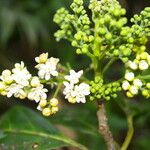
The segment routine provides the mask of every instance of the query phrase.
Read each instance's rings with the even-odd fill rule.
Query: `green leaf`
[[[0,148],[12,149],[17,149],[26,150],[26,149],[30,150],[35,149],[44,150],[49,149],[47,150],[58,148],[58,147],[69,146],[77,147],[83,150],[88,150],[84,146],[68,138],[63,135],[54,127],[52,125],[46,118],[44,118],[31,110],[27,108],[23,107],[17,106],[8,111],[6,114],[1,117],[0,124]]]
[[[74,129],[72,130],[78,131],[85,134],[95,136],[99,136],[98,129],[98,125],[96,116],[96,112],[88,109],[86,104],[85,104],[86,106],[81,106],[75,107],[71,106],[71,110],[70,107],[66,106],[61,110],[59,110],[61,111],[54,116],[56,117],[49,118],[51,122],[55,123],[56,124],[60,124],[68,127]],[[58,117],[59,119],[59,120],[57,119]]]

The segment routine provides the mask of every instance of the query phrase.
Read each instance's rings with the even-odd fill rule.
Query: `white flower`
[[[11,84],[13,81],[13,80],[12,76],[11,71],[6,69],[6,70],[3,71],[1,76],[0,77],[1,80],[3,81],[7,84]]]
[[[122,86],[123,90],[127,90],[131,87],[130,86],[129,82],[125,80],[124,82],[123,80]]]
[[[70,83],[75,84],[79,82],[79,79],[83,73],[83,70],[82,70],[78,72],[73,71],[75,70],[70,70],[70,75],[66,75],[65,78],[65,79],[69,81]]]
[[[90,94],[90,86],[89,85],[85,83],[81,83],[81,84],[75,86],[76,99],[77,103],[81,103],[79,102],[85,103],[86,101],[85,96],[86,96]]]
[[[40,100],[44,100],[47,99],[47,94],[45,93],[49,91],[45,88],[44,89],[42,84],[41,86],[34,88],[32,88],[30,92],[28,94],[28,98],[31,100],[36,100],[34,101],[39,102]]]
[[[86,101],[85,96],[89,95],[90,93],[90,86],[88,84],[84,83],[78,84],[80,85],[76,85],[66,82],[64,82],[65,88],[63,92],[63,95],[64,93],[66,100],[67,98],[69,102],[73,103],[77,102],[78,103],[82,102],[83,103],[87,102]]]
[[[53,76],[58,76],[58,73],[56,69],[57,64],[59,61],[59,59],[51,57],[52,58],[47,59],[46,63],[44,64],[39,64],[36,66],[35,66],[39,71],[38,72],[38,76],[42,79],[49,80],[51,78],[51,74]]]
[[[0,81],[0,91],[1,91],[5,90],[7,86],[6,85],[3,81]]]
[[[139,79],[134,79],[133,82],[134,86],[141,87],[143,84],[141,80]]]
[[[139,62],[139,68],[140,70],[144,70],[148,69],[149,66],[147,62],[148,61],[142,60]]]
[[[38,77],[34,76],[31,80],[30,84],[31,84],[32,87],[35,87],[40,86],[40,81]]]
[[[133,72],[127,72],[125,75],[125,79],[129,81],[133,81],[134,77],[135,77]]]
[[[129,67],[133,70],[136,70],[138,67],[137,63],[130,61],[128,63]]]
[[[136,95],[138,94],[138,88],[135,86],[130,86],[129,92],[130,90],[131,94]]]
[[[66,99],[69,99],[71,97],[75,97],[74,86],[75,85],[68,83],[70,82],[65,82],[63,83],[65,87],[63,93],[64,94]]]
[[[38,63],[45,63],[47,61],[48,57],[48,53],[42,53],[40,56],[35,58],[35,61]]]
[[[18,97],[22,97],[23,96],[24,98],[25,93],[23,89],[23,86],[18,84],[14,84],[16,83],[12,84],[6,89],[7,93],[7,97],[9,98],[13,95],[18,98]]]
[[[37,110],[42,111],[43,109],[39,104],[37,107]]]
[[[24,86],[28,86],[29,84],[29,80],[31,77],[31,75],[28,71],[24,65],[24,62],[21,62],[21,64],[17,63],[15,64],[15,68],[11,71],[13,72],[12,77],[15,82],[19,84]]]

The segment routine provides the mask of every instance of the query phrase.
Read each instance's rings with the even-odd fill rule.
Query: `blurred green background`
[[[0,0],[0,69],[2,70],[6,68],[12,68],[15,62],[20,62],[22,59],[28,67],[31,73],[36,73],[32,66],[35,66],[34,58],[43,52],[49,52],[49,56],[59,57],[62,64],[67,64],[65,63],[70,62],[72,67],[76,68],[76,70],[81,69],[86,69],[90,62],[89,59],[83,56],[76,56],[74,50],[67,41],[63,40],[57,44],[53,35],[58,28],[58,27],[53,21],[53,16],[59,7],[64,7],[68,8],[72,1],[73,0]],[[55,116],[48,119],[55,125],[59,125],[62,124],[68,128],[67,132],[71,132],[77,139],[77,140],[85,145],[91,150],[96,150],[105,149],[104,143],[101,137],[97,132],[96,108],[97,108],[95,104],[87,103],[86,105],[72,106],[65,103],[65,107]],[[150,106],[149,100],[141,99],[143,98],[138,97],[138,101],[132,101],[133,107],[137,113],[134,124],[135,128],[135,132],[134,137],[129,149],[134,150],[149,150],[150,144],[149,145],[150,139],[150,114],[149,110]],[[107,107],[110,125],[116,139],[121,143],[123,140],[126,133],[127,128],[125,115],[118,105],[117,101],[123,98],[122,94],[117,100],[111,101],[107,103]],[[138,13],[147,6],[150,6],[150,0],[120,0],[121,5],[127,10],[127,17],[130,18],[136,13]],[[0,115],[1,115],[14,105],[25,105],[35,110],[36,106],[33,102],[27,101],[19,101],[14,98],[8,99],[0,96]],[[112,68],[112,72],[111,76],[115,76],[115,72]],[[89,0],[85,0],[86,7],[88,5]],[[64,132],[64,129],[61,130]],[[117,63],[115,67],[117,67]]]

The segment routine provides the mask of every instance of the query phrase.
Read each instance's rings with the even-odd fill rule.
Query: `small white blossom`
[[[139,62],[139,68],[140,70],[144,70],[148,69],[149,66],[147,62],[148,61],[142,60]]]
[[[25,95],[25,93],[23,89],[23,86],[18,84],[14,84],[16,83],[12,84],[6,89],[7,93],[7,97],[9,98],[14,95],[16,97],[21,97]]]
[[[79,78],[82,76],[83,72],[83,70],[82,70],[78,72],[73,71],[75,70],[70,70],[70,75],[66,75],[65,78],[65,79],[69,81],[70,83],[75,84],[79,82]]]
[[[48,80],[52,77],[50,76],[58,76],[58,71],[56,69],[57,63],[58,65],[59,59],[58,58],[54,58],[52,57],[48,59],[47,60],[44,64],[39,64],[36,66],[35,66],[39,71],[38,72],[38,76],[42,79]]]
[[[15,64],[15,68],[11,71],[13,72],[12,77],[15,82],[23,86],[28,86],[29,84],[29,80],[31,77],[31,75],[28,71],[24,65],[24,62],[21,62],[21,64],[17,63]]]
[[[136,70],[138,67],[137,63],[130,61],[128,63],[129,67],[133,70]]]
[[[135,86],[131,86],[129,90],[131,93],[131,94],[136,95],[138,94],[138,88]]]
[[[35,77],[32,78],[30,83],[32,87],[35,87],[40,86],[40,82],[39,78],[35,76]]]
[[[11,71],[6,69],[6,70],[3,71],[1,76],[0,77],[1,80],[7,84],[11,84],[13,82],[13,78],[12,77]]]
[[[134,79],[133,82],[134,86],[141,87],[143,84],[141,80],[139,79]]]
[[[125,79],[129,81],[133,81],[134,77],[135,77],[133,72],[127,72],[125,75]]]
[[[83,103],[87,102],[86,101],[85,95],[86,96],[90,94],[90,86],[89,85],[85,83],[81,83],[81,84],[75,86],[76,99],[77,103],[81,103],[79,102]]]
[[[129,82],[125,80],[125,82],[124,80],[122,86],[123,90],[127,90],[131,87],[130,86]]]
[[[64,82],[65,88],[63,92],[63,95],[64,93],[66,100],[67,98],[69,102],[76,103],[74,102],[81,103],[79,102],[85,103],[86,101],[85,96],[89,95],[90,93],[90,86],[88,84],[84,83],[78,84],[80,85],[75,85],[71,83],[67,82]]]
[[[39,104],[37,107],[37,110],[42,111],[43,109]]]
[[[75,85],[71,84],[70,83],[65,81],[64,83],[63,83],[65,87],[63,93],[64,94],[66,99],[69,99],[71,97],[75,97],[74,86]]]
[[[34,101],[39,102],[41,100],[45,100],[47,97],[46,91],[47,93],[48,91],[45,87],[44,89],[42,84],[41,86],[34,88],[30,89],[32,90],[28,93],[28,98],[31,100],[36,100]]]

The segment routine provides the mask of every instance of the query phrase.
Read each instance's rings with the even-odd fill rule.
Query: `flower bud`
[[[50,101],[50,105],[55,107],[56,106],[58,105],[58,99],[54,98],[53,97]]]
[[[138,87],[141,87],[143,84],[141,80],[139,79],[134,79],[133,82],[134,85]]]
[[[140,70],[144,70],[148,69],[149,66],[147,62],[148,61],[142,60],[139,62],[139,68]]]
[[[2,76],[7,77],[5,76],[10,76],[11,75],[11,71],[7,69],[2,72]]]
[[[149,90],[150,88],[150,83],[147,83],[146,86]]]
[[[73,97],[69,97],[68,100],[68,102],[73,104],[76,103],[76,98]]]
[[[40,100],[39,106],[41,107],[45,107],[47,104],[47,100]]]
[[[47,61],[48,57],[48,53],[42,53],[39,57],[39,63],[45,63]]]
[[[50,108],[45,108],[42,110],[42,114],[45,116],[50,116],[51,115],[51,111]]]
[[[130,86],[130,89],[129,90],[131,94],[136,95],[138,94],[138,88],[135,86]]]
[[[131,87],[130,86],[129,82],[125,80],[125,82],[124,80],[122,86],[123,90],[127,90]]]
[[[30,83],[32,87],[35,87],[40,86],[40,81],[38,77],[34,77],[31,79],[31,83]]]
[[[127,97],[131,98],[135,96],[134,95],[128,91],[127,94],[126,92]]]
[[[52,107],[51,110],[52,114],[54,114],[58,111],[58,107]]]
[[[129,81],[133,81],[134,77],[135,77],[133,72],[127,72],[125,75],[125,79]]]
[[[144,97],[148,97],[149,95],[149,94],[148,90],[144,90],[143,89],[142,94]]]

